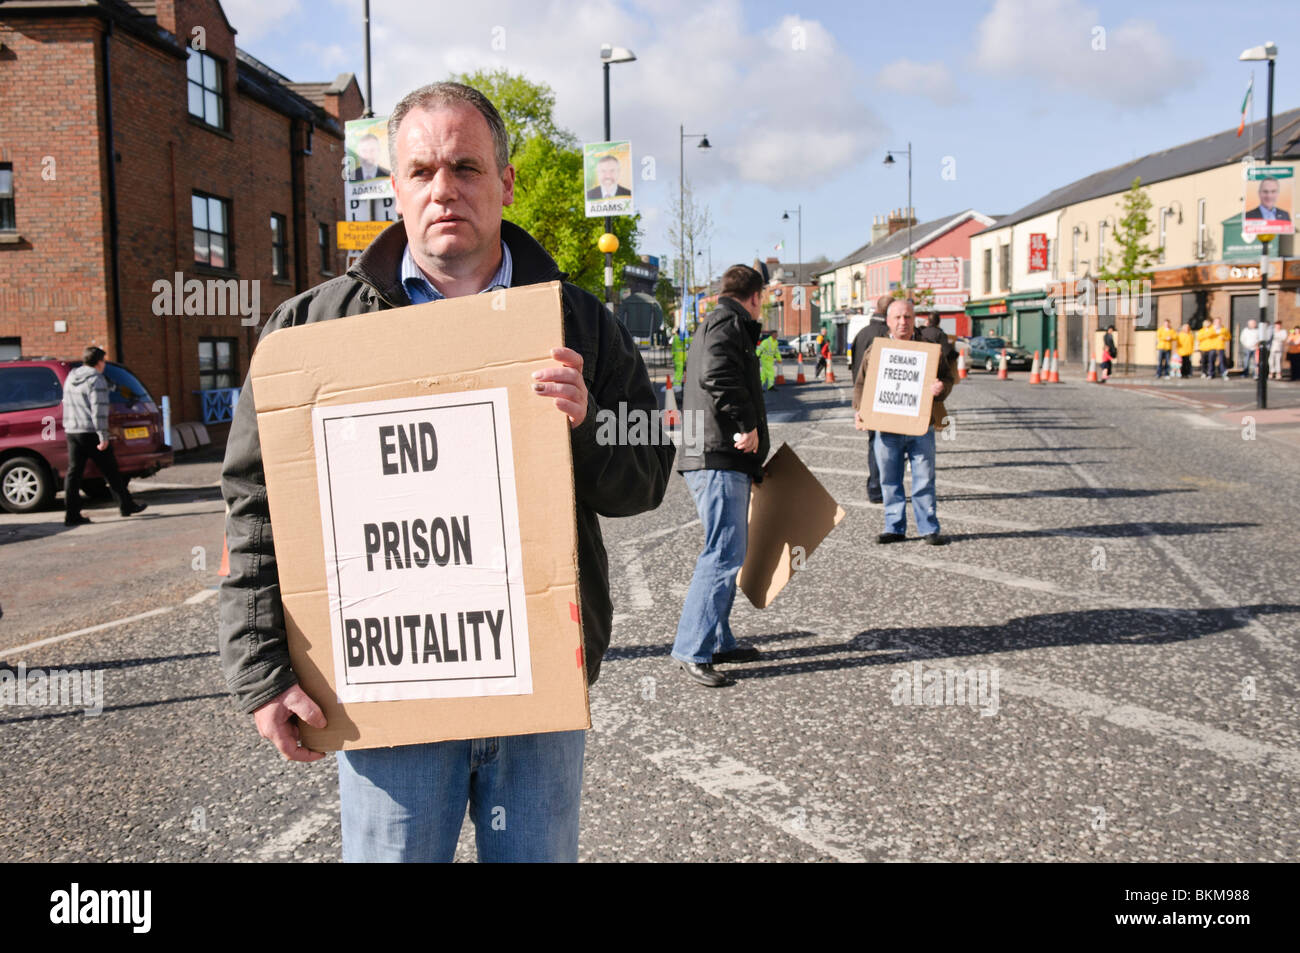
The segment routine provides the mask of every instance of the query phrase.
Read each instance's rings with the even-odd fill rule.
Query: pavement
[[[702,534],[692,501],[677,476],[658,511],[604,522],[616,616],[612,645],[591,695],[579,856],[599,861],[1288,861],[1300,850],[1300,592],[1293,575],[1300,553],[1293,418],[1256,416],[1253,427],[1240,423],[1246,399],[1231,382],[1196,404],[1165,398],[1152,386],[1044,385],[972,373],[947,403],[954,422],[937,446],[939,517],[952,545],[875,544],[883,514],[865,499],[866,442],[852,427],[846,371],[837,366],[838,384],[787,385],[768,394],[774,448],[787,441],[848,513],[771,607],[759,611],[738,595],[731,623],[741,641],[763,650],[758,662],[727,666],[737,684],[712,691],[689,682],[667,655]],[[232,707],[215,660],[215,573],[223,506],[205,476],[210,461],[157,476],[190,489],[140,489],[150,513],[59,533],[42,528],[53,515],[0,519],[0,578],[4,579],[0,664],[71,668],[103,677],[103,713],[35,705],[0,708],[0,860],[338,860],[340,851],[335,763],[287,764]],[[473,859],[473,829],[466,823],[457,859]],[[196,545],[207,553],[202,571],[184,560]],[[1298,393],[1278,386],[1279,411]]]

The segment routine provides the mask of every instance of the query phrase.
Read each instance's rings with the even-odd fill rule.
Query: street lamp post
[[[684,142],[686,138],[700,139],[697,149],[711,149],[707,134],[684,134],[684,125],[679,125],[679,261],[682,267],[680,304],[681,310],[681,325],[685,328],[686,318],[685,312],[687,291],[687,266],[684,221]]]
[[[801,203],[794,211],[797,217],[797,261],[795,271],[795,286],[799,287],[799,269],[802,265],[801,236],[802,221],[801,214]],[[800,310],[797,316],[797,336],[802,334],[802,313],[807,304],[800,304]],[[790,210],[783,210],[782,221],[788,221]],[[806,294],[799,297],[806,298]],[[792,296],[792,305],[795,300]],[[811,324],[808,332],[811,333]]]
[[[911,257],[912,245],[912,223],[913,217],[912,194],[912,150],[910,140],[906,150],[889,150],[884,161],[885,166],[890,166],[895,163],[893,152],[906,153],[908,161],[908,200],[906,212],[908,219],[908,232],[907,243],[908,253],[905,259],[907,271],[905,288],[909,290],[913,287],[912,282],[914,269]]]
[[[604,94],[604,141],[609,142],[611,137],[610,96],[610,65],[614,63],[631,62],[637,58],[631,51],[621,47],[614,47],[609,44],[603,44],[601,50],[601,58],[603,66]],[[604,265],[605,281],[605,300],[607,308],[613,312],[613,275],[612,252],[606,252]],[[604,233],[612,233],[612,216],[604,216]]]
[[[1268,65],[1268,77],[1265,144],[1265,165],[1271,165],[1273,160],[1273,105],[1274,71],[1277,49],[1275,43],[1267,42],[1266,44],[1245,50],[1238,58],[1243,61],[1266,60]],[[1259,300],[1260,312],[1260,342],[1266,326],[1271,327],[1268,323],[1268,270],[1269,236],[1261,236],[1261,287]],[[1257,343],[1256,369],[1257,373],[1257,407],[1262,410],[1267,408],[1267,372],[1262,365],[1266,354],[1261,342]]]

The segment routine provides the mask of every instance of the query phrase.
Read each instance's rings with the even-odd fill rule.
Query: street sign
[[[337,244],[340,249],[363,250],[387,227],[393,223],[386,221],[339,221],[337,225]]]

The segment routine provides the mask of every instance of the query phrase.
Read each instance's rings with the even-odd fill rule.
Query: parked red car
[[[62,422],[63,385],[68,375],[81,362],[51,359],[0,360],[0,508],[15,513],[31,512],[49,505],[63,485],[68,463],[66,442]],[[140,380],[121,365],[107,362],[105,372],[110,394],[109,431],[114,453],[123,477],[148,476],[173,463],[173,453],[163,432],[161,412]],[[93,462],[88,462],[83,490],[91,497],[106,497],[111,491]]]

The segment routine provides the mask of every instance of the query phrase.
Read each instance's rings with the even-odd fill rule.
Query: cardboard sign
[[[765,465],[763,481],[753,486],[750,500],[746,556],[736,582],[755,607],[764,608],[770,605],[787,584],[795,571],[800,570],[819,544],[846,514],[787,444],[782,444]]]
[[[860,406],[858,410],[868,429],[900,434],[919,435],[926,433],[930,426],[933,399],[932,386],[937,377],[942,349],[940,345],[913,340],[907,341],[881,337],[874,341],[869,353]]]
[[[303,688],[325,711],[327,729],[300,726],[304,744],[316,750],[386,746],[589,727],[578,591],[572,466],[568,419],[532,390],[531,372],[554,364],[549,351],[563,342],[560,284],[555,282],[283,329],[265,337],[254,353],[251,370],[290,657]]]

